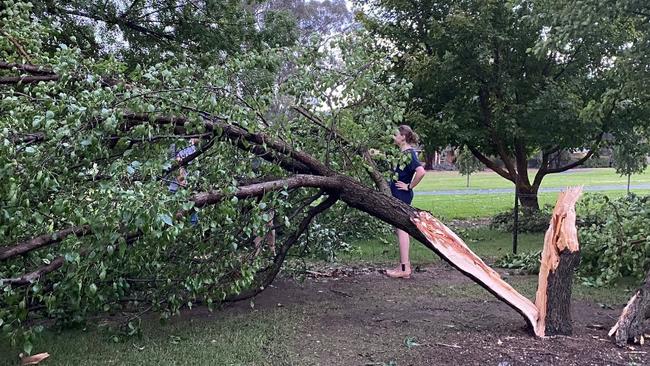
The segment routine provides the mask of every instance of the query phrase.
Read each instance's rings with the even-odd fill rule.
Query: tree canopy
[[[383,37],[397,59],[394,71],[414,84],[410,94],[409,117],[427,132],[427,139],[454,145],[466,144],[485,165],[518,186],[524,206],[538,207],[536,194],[545,175],[564,171],[580,165],[596,153],[607,142],[604,138],[634,125],[648,124],[645,118],[623,118],[632,108],[644,108],[648,93],[630,67],[648,76],[647,62],[641,66],[636,56],[647,44],[647,29],[632,11],[623,15],[607,6],[611,13],[590,10],[590,17],[574,9],[573,4],[559,1],[426,1],[376,0],[363,18],[368,27],[379,37]],[[550,162],[554,156],[568,150],[586,152],[581,159],[558,167],[551,167]],[[541,154],[541,167],[532,180],[527,174],[528,160]],[[580,4],[579,9],[589,8],[589,4]]]

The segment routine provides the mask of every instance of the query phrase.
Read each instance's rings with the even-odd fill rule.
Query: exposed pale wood
[[[579,246],[577,234],[575,205],[582,192],[582,187],[573,187],[559,194],[551,219],[549,227],[545,235],[539,274],[539,280],[535,303],[539,313],[538,326],[541,335],[571,334],[570,300],[572,277],[574,269],[579,261]]]
[[[646,319],[650,318],[650,270],[647,275],[644,283],[635,293],[630,299],[624,308],[616,323],[611,329],[608,334],[610,337],[614,337],[616,344],[620,346],[625,346],[629,340],[643,342],[644,334],[647,330],[647,326]]]
[[[40,353],[38,354],[26,357],[21,358],[21,365],[23,366],[40,364],[39,363],[50,357],[49,353]]]
[[[538,321],[538,311],[535,305],[528,299],[519,293],[511,286],[502,279],[498,273],[484,263],[477,255],[473,253],[459,237],[437,219],[427,212],[421,211],[412,220],[419,230],[444,258],[451,262],[460,270],[500,299],[522,314],[537,336],[543,336],[543,327],[539,330]]]

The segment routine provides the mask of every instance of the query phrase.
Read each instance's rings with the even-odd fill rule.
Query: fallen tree
[[[387,145],[394,118],[401,116],[403,105],[395,102],[409,86],[399,79],[383,84],[386,58],[372,47],[372,40],[353,34],[336,41],[347,45],[343,64],[327,69],[327,55],[283,49],[251,54],[207,70],[189,65],[157,65],[124,74],[115,59],[100,63],[80,58],[73,48],[61,47],[57,54],[42,56],[49,66],[22,64],[17,58],[0,62],[0,77],[5,85],[1,107],[11,112],[0,116],[0,130],[5,143],[0,146],[0,192],[7,200],[0,209],[5,219],[0,228],[7,241],[0,246],[0,322],[10,338],[32,340],[31,326],[46,317],[62,323],[78,322],[95,312],[132,311],[128,326],[144,309],[160,311],[164,318],[196,303],[212,304],[252,297],[273,281],[293,247],[302,244],[304,234],[319,214],[340,202],[405,231],[524,316],[534,333],[542,337],[547,329],[535,305],[512,288],[468,249],[461,239],[433,217],[386,194],[386,180],[391,174],[380,171],[368,152],[370,148],[384,149],[391,164],[401,163],[402,155]],[[188,144],[189,137],[202,139],[194,153],[169,160],[169,143]],[[187,188],[173,191],[167,186],[180,169],[189,170]],[[260,249],[258,238],[277,228],[276,254],[269,248]],[[276,65],[294,64],[292,78],[282,76]],[[267,162],[255,175],[249,161],[259,157]],[[197,226],[186,224],[191,213],[201,217]],[[278,222],[269,228],[269,206]]]

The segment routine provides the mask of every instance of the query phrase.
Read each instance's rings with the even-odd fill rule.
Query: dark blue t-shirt
[[[409,152],[411,156],[410,163],[403,168],[396,167],[394,171],[398,176],[398,181],[405,182],[403,183],[409,184],[412,180],[416,170],[421,165],[418,159],[417,153],[416,153],[415,149],[411,148],[404,151],[405,154]]]
[[[403,169],[398,166],[394,170],[398,177],[398,181],[405,182],[403,183],[409,184],[412,180],[416,170],[421,165],[418,159],[416,151],[412,148],[404,151],[404,153],[410,153],[410,162]],[[396,185],[396,181],[392,180],[390,184],[391,192],[393,196],[399,199],[408,204],[410,204],[413,198],[413,191],[411,190],[408,191],[398,190]]]

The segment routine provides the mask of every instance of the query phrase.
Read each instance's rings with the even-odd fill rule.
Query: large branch
[[[228,197],[236,196],[237,198],[244,199],[263,195],[269,192],[285,189],[293,189],[303,187],[322,188],[331,190],[335,190],[340,188],[342,184],[340,180],[333,177],[326,177],[311,175],[297,175],[284,179],[266,182],[258,183],[238,188],[234,193],[225,193],[221,191],[214,191],[199,193],[190,198],[195,204],[196,208],[211,204],[217,203]]]
[[[59,256],[51,261],[48,265],[41,267],[35,271],[28,273],[16,278],[0,279],[0,287],[4,284],[10,284],[14,286],[21,286],[30,284],[36,281],[43,276],[57,270],[63,266],[65,259],[63,256]]]
[[[277,153],[287,156],[301,164],[293,167],[304,172],[306,166],[309,171],[316,174],[329,176],[335,173],[319,161],[305,152],[295,150],[285,142],[281,140],[267,135],[261,132],[251,132],[241,127],[231,124],[228,120],[214,116],[203,115],[206,129],[210,131],[214,131],[216,126],[222,133],[221,137],[229,139],[235,143],[235,145],[246,150],[251,150],[254,148],[248,148],[241,142],[245,141],[257,145],[256,151],[256,155],[264,155],[269,148]],[[143,122],[151,122],[157,124],[171,124],[177,126],[182,126],[188,120],[184,117],[180,116],[159,116],[143,113],[125,113],[124,117],[129,120]],[[285,166],[291,165],[285,158]],[[263,158],[270,158],[269,154]]]
[[[45,275],[46,275],[55,271],[62,267],[65,262],[65,256],[58,256],[52,260],[49,264],[43,266],[32,272],[24,274],[20,277],[4,279],[0,279],[0,287],[4,284],[10,284],[14,286],[21,286],[28,285],[35,282]],[[141,236],[141,232],[133,232],[125,235],[125,240],[127,244],[130,244],[137,240]],[[79,252],[79,256],[84,257],[89,253],[89,249],[81,249]]]
[[[283,243],[275,257],[272,265],[257,274],[253,284],[250,289],[239,294],[227,298],[226,301],[240,301],[254,296],[258,294],[271,284],[279,272],[289,251],[298,241],[301,236],[309,226],[314,217],[328,209],[338,201],[339,197],[337,193],[330,193],[327,199],[316,206],[311,208],[300,223],[295,231]]]
[[[550,155],[560,150],[559,146],[554,147],[549,150],[542,150],[542,161],[540,167],[535,176],[533,183],[533,187],[539,187],[544,177],[547,173],[548,166],[550,162]]]
[[[176,39],[173,35],[156,30],[147,28],[123,17],[109,17],[98,14],[93,14],[75,10],[56,7],[55,10],[59,13],[87,18],[92,20],[105,22],[110,25],[116,25],[125,27],[148,36],[169,41],[175,41]]]
[[[36,83],[42,81],[59,81],[59,76],[55,74],[51,75],[43,75],[29,76],[7,77],[0,77],[0,85],[15,84],[23,84]]]
[[[489,168],[495,172],[499,175],[506,179],[514,182],[513,176],[508,172],[499,167],[498,165],[475,148],[469,145],[467,146],[475,157]]]
[[[60,242],[70,235],[74,235],[81,237],[91,233],[90,227],[87,224],[82,226],[76,226],[64,229],[51,234],[45,234],[23,242],[17,243],[9,247],[0,248],[0,260],[6,260],[18,255],[24,254],[30,251]]]
[[[35,75],[51,75],[55,74],[53,70],[40,66],[28,64],[24,64],[12,63],[4,61],[0,61],[0,69],[11,70],[15,69],[21,71],[23,71]]]
[[[0,85],[17,84],[27,84],[40,82],[55,81],[61,80],[61,75],[54,73],[51,68],[40,65],[21,64],[6,62],[8,61],[0,61],[0,69],[11,70],[15,69],[21,71],[31,74],[30,76],[12,76],[0,77]],[[117,85],[120,81],[107,77],[103,77],[100,79],[102,86],[112,86]],[[71,77],[78,80],[85,80],[85,75],[76,74],[72,73]]]
[[[603,133],[601,132],[593,146],[587,153],[584,157],[572,163],[566,165],[562,167],[551,169],[547,169],[543,172],[546,174],[560,173],[581,165],[589,159],[595,152],[598,147],[598,145],[602,138]]]

